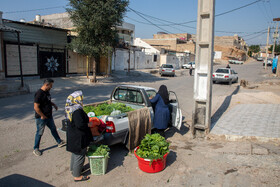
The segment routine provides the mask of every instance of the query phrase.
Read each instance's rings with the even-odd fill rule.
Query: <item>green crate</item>
[[[108,152],[106,156],[88,156],[90,166],[91,174],[94,175],[104,175],[106,172],[108,164],[109,153]]]

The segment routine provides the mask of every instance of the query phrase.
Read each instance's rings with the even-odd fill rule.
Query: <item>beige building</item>
[[[195,47],[196,35],[186,33],[174,34],[159,33],[153,35],[153,39],[144,39],[142,40],[161,51],[166,50],[164,51],[181,52],[187,52],[191,54],[195,54]],[[237,35],[232,36],[216,36],[214,39],[214,50],[217,55],[214,55],[216,59],[226,60],[233,59],[246,60],[247,52],[247,47],[246,43],[242,38]]]
[[[194,54],[195,52],[195,43],[193,42],[192,35],[187,33],[184,33],[180,34],[155,34],[153,35],[153,39],[144,39],[142,40],[161,51],[164,49],[168,52],[168,51],[179,52],[186,52]]]

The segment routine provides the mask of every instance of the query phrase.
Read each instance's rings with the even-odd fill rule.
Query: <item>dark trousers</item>
[[[189,75],[192,76],[192,69],[189,69]]]
[[[87,148],[83,149],[79,154],[72,153],[71,158],[70,167],[70,171],[72,171],[72,175],[75,177],[80,177],[82,172],[82,169],[85,161],[86,151],[87,153]]]

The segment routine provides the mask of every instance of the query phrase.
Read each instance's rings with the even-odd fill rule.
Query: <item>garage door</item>
[[[34,75],[38,74],[37,57],[37,46],[33,46],[21,45],[21,49],[22,67],[23,75]],[[6,76],[20,76],[19,54],[18,49],[18,45],[6,44],[5,47],[6,55],[5,53],[6,59]]]

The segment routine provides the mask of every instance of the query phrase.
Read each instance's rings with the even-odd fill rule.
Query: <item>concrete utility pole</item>
[[[280,55],[278,55],[277,67],[276,76],[279,77],[280,77],[280,59],[279,61]],[[277,28],[277,34],[276,32],[277,39],[279,37],[278,32],[278,24],[277,22],[277,26],[276,30]],[[274,18],[273,21],[280,21],[280,18]]]
[[[267,40],[266,48],[266,52],[265,65],[265,69],[267,69],[267,65],[268,53],[269,39],[270,27],[268,27]]]
[[[272,58],[274,58],[274,53],[275,49],[276,39],[279,37],[278,32],[278,21],[277,24],[276,30],[273,35],[274,40],[273,45]]]
[[[192,116],[192,123],[191,130],[195,138],[196,137],[205,137],[205,135],[209,133],[211,125],[211,111],[212,89],[212,82],[213,60],[214,32],[215,1],[216,0],[198,0],[197,30],[196,35],[196,56],[195,58],[196,68],[194,76],[194,108]]]

